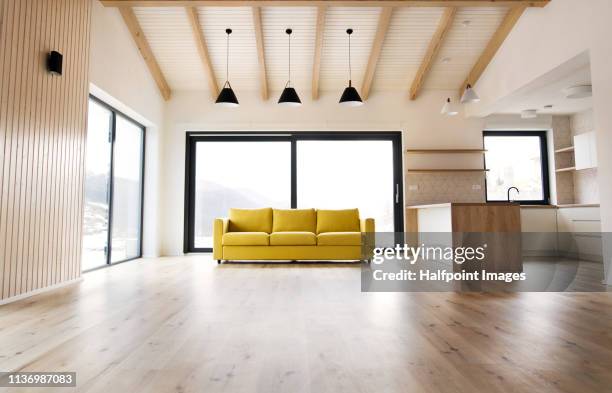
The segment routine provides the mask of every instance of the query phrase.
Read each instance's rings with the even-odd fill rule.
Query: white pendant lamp
[[[443,107],[442,106],[441,114],[449,116],[454,116],[458,114],[459,112],[456,106],[452,103],[450,98],[447,98],[447,99]]]
[[[462,104],[471,103],[475,103],[480,101],[479,97],[472,87],[471,84],[468,83],[460,101]]]
[[[221,90],[215,103],[220,106],[227,107],[238,107],[239,103],[237,98],[233,90],[229,81],[229,37],[232,32],[232,30],[228,28],[226,31],[227,36],[226,55],[226,80]]]
[[[465,89],[460,100],[461,104],[471,103],[475,103],[480,101],[478,94],[474,90],[468,79],[468,81]],[[471,24],[471,20],[463,20],[462,23],[463,27],[467,29],[466,34],[467,37],[466,48],[470,48],[469,44],[471,40],[471,30],[470,28]]]
[[[286,29],[286,33],[288,36],[288,80],[282,93],[278,101],[278,105],[298,107],[302,105],[301,101],[299,97],[295,88],[291,87],[291,39],[292,29]]]
[[[357,90],[352,85],[351,51],[350,37],[354,30],[350,28],[346,30],[348,37],[348,49],[349,71],[349,82],[348,87],[346,87],[339,101],[341,105],[353,107],[360,106],[364,104]]]

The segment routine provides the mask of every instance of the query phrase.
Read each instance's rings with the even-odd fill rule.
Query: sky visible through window
[[[521,193],[517,194],[513,189],[511,199],[519,201],[534,201],[544,199],[544,194],[542,174],[542,162],[540,140],[539,135],[527,136],[488,136],[484,137],[485,156],[487,172],[487,199],[495,201],[507,200],[507,190],[511,187],[517,187]]]

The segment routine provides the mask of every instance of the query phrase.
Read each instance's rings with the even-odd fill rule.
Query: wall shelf
[[[406,171],[410,174],[419,173],[442,173],[453,172],[474,173],[478,173],[476,172],[483,173],[489,171],[488,169],[448,169],[440,168],[442,169],[409,169]]]
[[[407,149],[405,153],[420,154],[483,154],[487,151],[483,149]]]
[[[574,151],[574,146],[568,146],[570,147],[563,148],[556,150],[555,149],[555,153],[559,153],[572,152]]]
[[[575,169],[575,167],[569,167],[565,168],[561,168],[557,169],[556,170],[557,173],[561,172],[565,172],[574,171]]]

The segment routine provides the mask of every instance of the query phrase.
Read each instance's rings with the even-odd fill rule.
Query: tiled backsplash
[[[485,202],[485,177],[483,173],[407,173],[405,176],[405,200],[407,206],[426,204],[444,203],[453,202]]]

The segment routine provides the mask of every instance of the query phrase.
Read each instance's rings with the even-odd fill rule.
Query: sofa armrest
[[[224,234],[228,232],[229,222],[229,218],[215,218],[213,224],[213,259],[218,260],[222,260],[222,238]]]
[[[371,218],[360,219],[360,230],[362,234],[362,259],[367,260],[372,259],[375,240],[375,219]]]
[[[372,218],[366,218],[360,220],[360,231],[365,233],[370,232],[375,232],[375,220]]]

